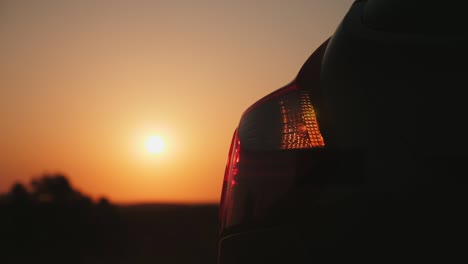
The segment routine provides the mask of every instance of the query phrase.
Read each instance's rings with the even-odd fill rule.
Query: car
[[[220,205],[219,263],[313,263],[322,258],[344,257],[348,261],[371,259],[375,261],[416,257],[418,261],[441,255],[446,260],[453,256],[464,257],[468,227],[466,214],[468,195],[466,187],[468,138],[466,96],[468,70],[467,65],[468,35],[466,15],[461,2],[381,0],[362,0],[354,2],[333,34],[320,45],[306,61],[295,78],[288,84],[257,101],[243,113],[233,135],[224,177]]]

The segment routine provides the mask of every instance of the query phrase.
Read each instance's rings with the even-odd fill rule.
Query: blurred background
[[[232,134],[243,111],[258,99],[291,81],[307,58],[333,32],[351,4],[352,0],[272,0],[256,1],[122,0],[68,1],[0,0],[0,263],[23,263],[45,259],[50,263],[216,263],[217,239],[217,208],[228,150]]]

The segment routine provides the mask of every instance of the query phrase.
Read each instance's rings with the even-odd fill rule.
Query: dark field
[[[26,188],[20,184],[13,186],[10,192],[0,196],[0,264],[30,263],[113,264],[128,264],[158,263],[171,264],[194,263],[217,264],[218,207],[214,205],[174,205],[166,204],[116,205],[105,199],[94,201],[72,188],[64,176],[43,177],[30,188]]]
[[[106,208],[87,210],[76,208],[61,208],[48,205],[42,205],[34,208],[22,209],[1,206],[0,217],[0,263],[116,263],[216,263],[217,253],[217,206],[211,205],[188,206],[176,205],[110,206]]]
[[[214,205],[195,206],[151,205],[142,205],[119,208],[124,222],[128,227],[128,239],[125,247],[128,251],[129,261],[124,263],[217,263],[217,257],[218,213],[218,207]]]

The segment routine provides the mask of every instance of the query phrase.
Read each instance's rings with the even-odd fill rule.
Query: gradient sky
[[[231,137],[243,111],[261,97],[291,81],[310,54],[332,33],[351,5],[352,0],[186,1],[139,0],[135,1],[10,1],[0,0],[0,192],[6,192],[15,181],[28,183],[31,178],[46,173],[64,172],[78,189],[94,197],[105,196],[115,202],[218,202]],[[164,152],[150,155],[145,148],[145,140],[152,135],[160,135],[165,141]]]

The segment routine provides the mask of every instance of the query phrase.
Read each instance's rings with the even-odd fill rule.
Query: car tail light
[[[284,217],[284,211],[280,209],[294,203],[294,192],[297,188],[318,193],[324,186],[324,182],[329,180],[330,164],[329,155],[325,154],[325,142],[320,130],[319,121],[320,114],[315,107],[321,107],[320,92],[320,72],[322,59],[329,42],[328,38],[309,58],[302,67],[294,81],[259,100],[244,112],[238,126],[233,135],[224,177],[220,206],[220,216],[221,232],[225,231],[259,224],[264,225],[274,219]]]
[[[222,220],[225,213],[225,202],[227,190],[227,187],[235,184],[233,183],[228,184],[228,179],[231,178],[237,174],[238,170],[237,166],[240,160],[240,144],[239,140],[237,136],[237,129],[236,129],[233,136],[231,143],[227,161],[225,171],[223,182],[222,192],[219,213],[220,220]]]
[[[282,198],[291,188],[297,175],[296,158],[296,151],[301,151],[324,148],[325,143],[321,134],[316,114],[310,99],[310,90],[300,90],[295,81],[263,98],[245,111],[235,132],[232,140],[225,172],[220,208],[220,220],[223,229],[247,223],[259,221],[271,213],[272,206]]]
[[[283,88],[276,91],[262,99],[251,107],[247,109],[242,118],[239,125],[239,136],[250,150],[276,150],[299,149],[306,149],[318,147],[323,147],[325,144],[319,129],[316,115],[310,99],[310,91],[306,90],[299,90],[295,82],[292,83]]]

